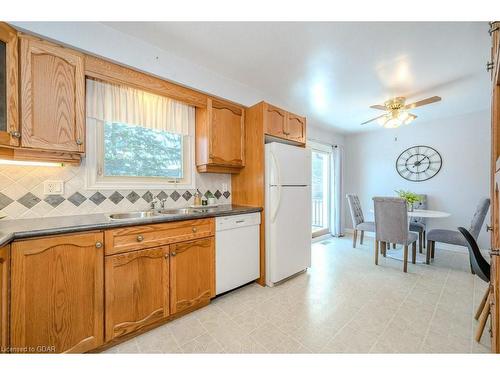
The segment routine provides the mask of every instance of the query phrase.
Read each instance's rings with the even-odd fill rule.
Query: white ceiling
[[[290,22],[239,22],[235,23],[209,22],[120,22],[105,24],[115,29],[143,40],[222,75],[263,92],[264,99],[291,111],[307,116],[309,123],[346,133],[377,129],[377,123],[361,127],[360,123],[382,113],[367,107],[373,104],[382,104],[386,99],[396,96],[407,96],[409,102],[435,95],[441,96],[444,101],[413,110],[418,117],[415,123],[449,117],[489,108],[490,88],[489,77],[484,68],[489,57],[490,41],[487,22],[434,22],[408,23],[330,22],[326,23]]]

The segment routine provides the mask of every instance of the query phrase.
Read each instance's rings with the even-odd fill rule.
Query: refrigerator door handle
[[[280,170],[278,162],[273,152],[271,151],[270,153],[272,158],[277,178],[277,182],[276,186],[277,188],[278,198],[276,203],[276,207],[271,216],[271,222],[273,222],[274,223],[280,207],[281,197],[281,192],[282,186],[281,188]]]

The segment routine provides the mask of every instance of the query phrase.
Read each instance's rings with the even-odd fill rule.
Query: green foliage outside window
[[[135,177],[154,177],[179,179],[183,177],[183,136],[165,131],[159,131],[142,127],[120,123],[105,123],[104,128],[104,175],[112,177],[120,176]]]

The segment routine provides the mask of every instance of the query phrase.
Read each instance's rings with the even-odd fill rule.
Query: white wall
[[[417,120],[408,126],[393,130],[386,129],[346,136],[345,141],[346,156],[345,167],[345,193],[354,193],[359,195],[366,220],[374,220],[368,209],[373,208],[372,197],[384,195],[394,196],[397,189],[403,189],[428,195],[428,208],[449,212],[451,216],[445,219],[436,219],[428,221],[428,228],[456,229],[459,225],[468,228],[476,206],[480,198],[489,197],[490,139],[490,111],[482,111],[465,115],[432,122],[424,122]],[[415,145],[428,145],[440,152],[443,162],[441,171],[433,178],[424,182],[410,182],[400,177],[395,169],[395,160],[404,149]],[[479,240],[480,247],[489,247],[489,237],[483,228]],[[345,217],[346,227],[353,228],[350,214],[346,208]],[[488,214],[485,223],[490,223]]]
[[[329,129],[325,129],[324,127],[317,127],[314,123],[308,122],[307,125],[307,139],[334,145],[344,145],[345,141],[345,137],[341,134]]]

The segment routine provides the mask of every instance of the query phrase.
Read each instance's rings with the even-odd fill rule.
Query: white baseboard
[[[442,243],[438,243],[436,244],[437,248],[456,252],[460,253],[464,253],[468,254],[468,250],[466,247],[448,244]],[[352,237],[354,230],[351,228],[345,228],[345,233]],[[373,238],[375,237],[375,233],[373,232],[365,232],[364,235],[366,237]]]
[[[327,234],[312,238],[312,243],[320,242],[328,239],[335,238],[337,238],[330,233],[327,233]]]

